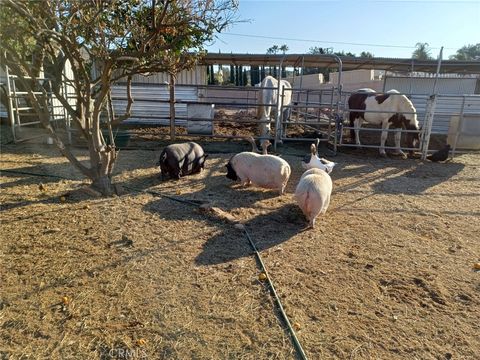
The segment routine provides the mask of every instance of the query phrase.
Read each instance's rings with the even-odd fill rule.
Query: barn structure
[[[278,74],[291,74],[290,80],[293,84],[293,116],[288,122],[280,118],[273,120],[277,132],[271,136],[278,142],[293,140],[303,140],[310,135],[337,145],[348,146],[341,135],[342,129],[341,122],[348,111],[346,100],[354,89],[351,79],[360,74],[364,77],[361,83],[376,90],[386,90],[394,88],[409,96],[417,108],[419,120],[422,124],[430,113],[432,120],[431,131],[435,134],[448,134],[454,117],[457,122],[467,119],[469,123],[476,123],[480,113],[479,77],[480,63],[475,61],[442,61],[440,67],[438,62],[404,59],[339,57],[335,55],[289,54],[285,55],[263,54],[208,54],[194,69],[178,74],[175,91],[175,115],[170,116],[169,77],[164,74],[155,74],[148,76],[137,75],[133,80],[132,94],[135,100],[132,111],[132,117],[124,123],[130,125],[165,126],[170,125],[175,131],[185,128],[188,135],[195,136],[230,137],[243,137],[244,133],[230,129],[249,126],[254,133],[255,114],[258,88],[252,86],[254,70],[263,67],[278,69]],[[214,66],[241,66],[249,70],[250,82],[241,86],[229,85],[207,85]],[[126,85],[120,82],[112,88],[114,111],[122,111],[126,103]],[[305,68],[321,68],[330,71],[330,80],[326,83],[321,75],[302,75]],[[225,110],[237,112],[244,121],[238,121],[238,116],[231,119],[225,119],[218,115],[225,114]],[[429,109],[431,98],[435,93],[435,109]],[[12,104],[10,113],[15,115],[15,104]],[[216,131],[223,125],[226,131]],[[12,79],[6,78],[6,83]]]

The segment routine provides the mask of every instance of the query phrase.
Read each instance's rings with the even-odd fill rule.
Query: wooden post
[[[170,136],[171,140],[175,140],[175,75],[171,74],[170,75],[169,89],[170,99]]]

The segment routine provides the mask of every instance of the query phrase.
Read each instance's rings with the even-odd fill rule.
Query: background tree
[[[471,60],[480,60],[480,43],[478,43],[474,45],[466,45],[461,48],[457,50],[456,54],[451,56],[450,57],[451,60],[462,60],[466,61]]]
[[[374,56],[373,54],[367,51],[362,51],[359,56],[363,58],[373,58]]]
[[[260,71],[259,66],[251,66],[250,74],[251,78],[251,85],[253,86],[261,81],[260,76]]]
[[[430,60],[434,58],[430,55],[429,43],[416,43],[415,47],[417,48],[412,52],[412,57],[413,59],[424,60]]]
[[[235,84],[236,86],[240,86],[241,84],[241,66],[237,66],[236,64],[235,69]]]
[[[267,54],[276,54],[279,50],[279,49],[278,45],[273,45],[273,46],[267,49]]]
[[[268,48],[266,53],[269,54],[277,54],[279,50],[280,49],[278,45],[273,45],[272,47]],[[277,76],[277,71],[276,66],[272,66],[274,67],[269,67],[268,74],[276,78]]]
[[[0,9],[0,59],[2,64],[6,64],[28,92],[28,96],[41,123],[45,127],[64,156],[79,170],[92,181],[92,186],[107,196],[113,193],[111,177],[117,154],[114,143],[111,127],[129,117],[133,100],[131,96],[131,80],[133,75],[155,72],[165,72],[171,75],[173,85],[175,77],[181,70],[191,68],[205,52],[204,45],[213,39],[213,35],[232,23],[238,6],[237,0],[207,0],[203,1],[145,0],[136,1],[120,0],[85,0],[27,1],[3,0]],[[82,137],[87,141],[89,153],[89,164],[81,163],[65,144],[55,127],[51,127],[48,100],[51,90],[65,108]],[[112,83],[120,79],[127,79],[127,103],[124,114],[105,120],[110,134],[110,146],[106,141],[100,130],[101,115],[108,101]],[[62,76],[64,64],[69,61],[74,77],[67,82],[75,91],[74,105],[61,90],[64,84]],[[47,82],[36,81],[42,68],[52,84],[52,89],[46,87]]]
[[[247,71],[244,67],[242,74],[242,86],[247,86],[248,84],[248,78]]]
[[[324,48],[315,46],[316,47],[310,47],[308,51],[309,54],[319,54],[321,55],[329,53]]]
[[[328,78],[328,74],[330,70],[326,68],[314,67],[307,67],[302,70],[304,75],[313,74],[317,74],[322,73],[326,80]],[[328,54],[327,49],[325,49],[321,47],[314,46],[316,47],[310,47],[308,52],[309,54],[318,55],[323,55]]]
[[[230,65],[230,82],[231,84],[235,84],[235,69],[234,65]]]
[[[357,57],[356,56],[354,53],[347,51],[349,52],[346,52],[342,50],[343,51],[339,51],[333,53],[336,55],[341,56],[353,57]]]
[[[207,82],[210,86],[211,85],[215,84],[215,76],[214,69],[213,65],[208,65],[207,68]]]

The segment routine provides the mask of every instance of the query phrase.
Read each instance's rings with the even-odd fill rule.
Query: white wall
[[[289,81],[294,89],[299,89],[301,84],[302,89],[319,89],[324,82],[323,74],[310,74],[308,75],[307,75],[291,77],[286,78],[285,80]]]

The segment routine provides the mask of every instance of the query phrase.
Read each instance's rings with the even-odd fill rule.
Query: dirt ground
[[[300,232],[306,223],[292,196],[301,173],[300,160],[309,148],[307,142],[296,147],[282,147],[278,150],[293,168],[286,195],[256,188],[240,188],[225,177],[224,165],[237,149],[222,144],[223,152],[210,151],[205,172],[175,181],[160,182],[155,164],[161,149],[120,151],[115,178],[124,194],[111,198],[97,198],[83,190],[87,182],[58,153],[45,145],[3,145],[0,162],[1,170],[54,175],[72,180],[1,171],[0,359],[294,359],[298,357],[267,289],[258,277],[260,271],[243,231],[214,216],[200,212],[197,207],[140,191],[155,191],[186,200],[208,202],[242,221],[255,241],[308,359],[477,359],[480,352],[480,273],[473,270],[473,265],[480,261],[480,153],[463,154],[444,164],[392,158],[380,159],[374,153],[356,154],[352,151],[329,158],[337,163],[332,176],[335,185],[330,208],[314,230]]]

